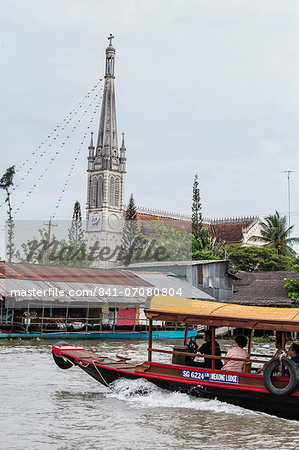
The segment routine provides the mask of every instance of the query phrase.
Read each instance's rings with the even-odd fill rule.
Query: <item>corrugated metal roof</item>
[[[237,273],[237,279],[234,284],[234,292],[232,295],[225,299],[225,302],[242,304],[243,305],[268,306],[280,306],[299,307],[288,295],[287,291],[284,287],[285,282],[284,279],[289,278],[299,280],[299,273],[295,271],[274,271],[272,272],[241,272]]]
[[[0,279],[0,294],[13,306],[22,308],[27,306],[28,302],[34,304],[43,303],[62,306],[79,304],[114,307],[121,306],[143,306],[147,298],[155,294],[164,292],[168,295],[179,295],[183,297],[207,300],[214,300],[212,297],[183,280],[163,273],[133,272],[126,270],[110,270],[47,266],[20,264],[5,264],[1,263],[2,279]]]
[[[80,304],[93,304],[98,307],[105,306],[111,307],[118,305],[143,305],[147,297],[147,289],[155,287],[141,284],[138,287],[89,283],[54,281],[49,280],[45,281],[35,280],[5,279],[7,280],[0,280],[0,289],[1,295],[5,297],[8,306],[21,307],[26,307],[28,302],[36,304],[39,303],[44,303],[61,306]]]
[[[186,298],[206,300],[215,301],[213,297],[197,288],[192,285],[186,281],[169,274],[156,272],[139,272],[135,271],[134,273],[140,278],[153,285],[159,289],[161,293],[164,288],[164,291],[168,293],[174,291],[171,295],[178,296],[176,293],[180,292],[179,296]]]
[[[0,279],[23,279],[30,280],[75,281],[93,283],[97,283],[113,285],[140,286],[140,279],[130,271],[119,269],[111,269],[83,268],[60,266],[49,266],[36,264],[12,263],[0,262]],[[144,285],[144,280],[141,284]]]
[[[186,261],[161,261],[145,262],[133,263],[128,266],[129,271],[130,270],[134,270],[136,268],[142,268],[153,267],[153,268],[157,267],[180,266],[178,267],[184,266],[188,266],[203,265],[217,263],[227,262],[229,260],[188,260]]]

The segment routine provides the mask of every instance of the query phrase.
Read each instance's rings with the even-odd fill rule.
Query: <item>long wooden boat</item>
[[[254,410],[260,411],[290,419],[299,420],[299,371],[295,363],[286,357],[271,359],[271,355],[251,355],[252,338],[255,330],[272,330],[281,334],[284,348],[286,340],[286,332],[299,332],[299,309],[250,307],[221,303],[192,300],[173,297],[157,296],[147,300],[146,315],[149,321],[148,359],[138,364],[132,363],[130,359],[116,354],[114,358],[109,358],[104,355],[97,355],[79,347],[62,342],[53,346],[53,356],[56,363],[61,369],[67,369],[73,366],[77,366],[102,384],[108,386],[117,379],[122,378],[134,379],[143,378],[162,388],[208,398],[213,398]],[[216,355],[215,336],[215,328],[224,326],[249,330],[248,358],[231,358]],[[195,355],[187,351],[188,327],[199,324],[208,326],[212,332],[211,355],[200,355],[211,359],[211,369],[195,367],[189,359]],[[152,331],[153,320],[165,321],[185,324],[184,346],[180,349],[175,348],[173,351],[153,348]],[[243,372],[224,371],[215,369],[217,359],[243,361]],[[154,352],[169,354],[169,363],[154,362],[153,357]],[[289,375],[277,376],[275,372],[281,364],[289,370]],[[259,367],[266,363],[263,375],[250,372],[255,367]]]

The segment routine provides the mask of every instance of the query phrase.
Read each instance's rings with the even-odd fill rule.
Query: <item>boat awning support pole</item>
[[[184,339],[184,343],[185,347],[187,345],[188,335],[188,324],[185,324],[185,328]]]
[[[286,334],[284,331],[281,333],[282,343],[282,350],[285,350],[286,342]],[[282,376],[285,376],[285,368],[283,364],[282,367]]]
[[[148,361],[152,362],[152,350],[151,352],[152,346],[152,319],[149,319],[149,331],[148,348]]]
[[[252,329],[251,330],[248,343],[248,353],[250,356],[251,352],[252,344],[253,340],[254,332],[256,330]]]
[[[214,326],[209,328],[211,328],[211,350],[212,356],[215,356],[216,351],[215,340],[215,328]],[[215,369],[216,365],[216,360],[214,359],[212,359],[211,369]]]
[[[284,332],[283,331],[281,335],[282,339],[282,349],[285,350],[286,340],[286,333]]]

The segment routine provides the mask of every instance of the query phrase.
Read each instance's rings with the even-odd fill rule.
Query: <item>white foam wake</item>
[[[111,385],[112,390],[107,395],[114,398],[128,402],[134,407],[147,408],[156,408],[160,407],[169,408],[183,408],[216,413],[236,414],[239,415],[252,414],[248,410],[213,399],[213,400],[192,397],[186,394],[175,392],[166,391],[155,386],[155,385],[144,379],[129,380],[127,379],[119,379]]]

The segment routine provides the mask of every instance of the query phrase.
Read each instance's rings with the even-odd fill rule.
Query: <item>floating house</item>
[[[0,337],[32,337],[63,338],[67,337],[90,338],[147,338],[147,320],[143,312],[146,298],[158,294],[205,300],[215,300],[211,296],[172,274],[111,269],[83,268],[7,263],[1,262],[0,267],[0,292],[1,296],[0,307]],[[171,324],[161,323],[156,331],[156,337],[179,337],[183,332]],[[191,335],[196,334],[196,330],[191,331]]]

